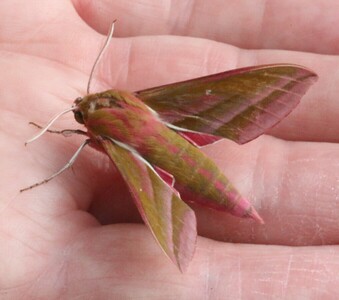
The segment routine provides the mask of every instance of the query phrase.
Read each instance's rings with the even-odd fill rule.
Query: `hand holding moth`
[[[45,208],[46,212],[42,215],[51,216],[51,213],[55,214],[55,218],[48,217],[49,222],[44,224],[41,228],[50,228],[46,233],[50,237],[43,240],[50,240],[53,247],[50,248],[48,258],[55,258],[49,262],[54,266],[47,268],[52,272],[57,270],[57,266],[62,266],[61,261],[57,261],[56,258],[60,258],[63,262],[67,261],[67,266],[76,266],[76,261],[81,262],[83,268],[87,268],[84,262],[90,262],[96,257],[105,258],[93,266],[93,263],[89,269],[93,271],[85,273],[96,276],[98,270],[104,271],[104,268],[97,267],[106,265],[107,274],[111,274],[123,269],[125,273],[120,275],[121,284],[127,275],[129,279],[137,277],[137,266],[142,266],[143,272],[143,279],[147,281],[147,273],[152,271],[152,290],[156,289],[159,273],[166,270],[166,278],[178,278],[177,271],[173,268],[173,274],[164,266],[169,264],[163,257],[154,244],[152,239],[148,239],[149,235],[137,226],[128,225],[128,230],[125,231],[124,226],[110,226],[93,229],[94,220],[86,213],[80,211],[90,206],[95,215],[102,220],[114,220],[126,218],[130,212],[125,212],[124,215],[118,210],[99,209],[98,200],[103,199],[106,203],[112,199],[112,194],[107,195],[107,189],[112,189],[111,184],[114,178],[110,177],[113,170],[108,170],[110,163],[94,152],[89,151],[84,153],[84,158],[80,157],[74,169],[76,176],[71,172],[64,174],[55,181],[47,186],[40,188],[42,189],[38,194],[34,196],[35,201],[23,201],[19,202],[20,206],[16,206],[16,210],[5,210],[12,214],[5,220],[11,224],[17,224],[13,222],[18,218],[13,218],[15,211],[25,208],[25,212],[39,224],[43,223],[44,220],[39,217],[37,208]],[[302,185],[302,177],[305,181],[311,173],[316,179],[318,174],[323,176],[318,178],[324,178],[322,170],[318,167],[325,164],[325,159],[320,165],[319,163],[325,156],[317,155],[317,153],[324,153],[325,149],[319,150],[319,145],[311,144],[295,143],[287,143],[268,137],[264,137],[259,140],[240,148],[232,144],[232,142],[222,141],[215,145],[210,146],[206,150],[213,159],[217,161],[218,165],[230,178],[233,183],[246,195],[250,197],[255,207],[259,207],[260,211],[264,213],[266,223],[271,223],[270,227],[266,226],[262,229],[256,229],[255,225],[249,225],[246,221],[239,224],[238,221],[228,218],[228,222],[224,223],[219,214],[214,214],[202,212],[199,208],[197,210],[200,230],[207,236],[217,237],[219,239],[231,239],[241,241],[248,241],[272,243],[291,244],[292,243],[316,244],[317,240],[309,240],[315,236],[312,232],[313,229],[314,217],[309,219],[308,227],[304,228],[303,233],[298,235],[298,241],[293,239],[297,231],[301,230],[304,225],[296,226],[300,221],[300,214],[292,214],[293,210],[300,213],[311,216],[310,209],[319,209],[319,206],[313,205],[316,198],[320,207],[323,207],[328,195],[321,193],[318,189],[317,197],[313,196],[312,189],[316,189],[318,185]],[[52,105],[52,110],[59,110],[69,103],[70,98],[77,97],[79,94],[84,93],[84,82],[85,84],[89,73],[85,71],[83,76],[75,75],[76,71],[71,71],[67,69],[67,78],[61,82],[57,82],[58,91],[52,90],[61,73],[65,75],[65,70],[60,70],[60,73],[45,75],[56,68],[51,66],[50,69],[40,68],[39,64],[35,64],[33,69],[40,75],[37,80],[40,86],[44,87],[45,91],[53,91],[42,94],[34,92],[29,87],[33,85],[30,81],[25,91],[25,95],[20,95],[16,89],[15,98],[3,97],[7,99],[27,99],[24,105],[19,108],[25,113],[29,111],[30,115],[25,116],[22,120],[22,135],[19,140],[21,141],[34,132],[31,128],[27,128],[26,120],[35,120],[41,123],[47,119],[46,112]],[[201,70],[192,68],[192,64],[188,65],[184,73],[184,64],[176,63],[177,72],[170,71],[167,75],[167,68],[163,67],[161,71],[147,77],[140,74],[140,64],[145,63],[150,67],[142,69],[147,73],[150,73],[152,59],[158,57],[158,64],[163,65],[166,60],[159,57],[153,52],[148,54],[150,58],[147,62],[147,55],[140,50],[145,48],[134,44],[134,53],[139,53],[141,59],[135,59],[135,54],[132,74],[129,78],[129,84],[124,85],[124,71],[127,63],[123,59],[127,52],[122,50],[127,45],[127,40],[121,41],[117,40],[112,50],[114,54],[111,59],[115,60],[108,63],[118,72],[112,72],[113,76],[105,76],[106,80],[114,81],[117,75],[119,79],[115,82],[109,82],[108,86],[131,90],[139,90],[146,87],[153,86],[169,82],[173,82],[218,72],[223,70],[214,65],[214,69],[207,72],[201,72]],[[74,151],[78,142],[74,141],[74,145],[70,140],[57,139],[53,136],[44,136],[44,139],[31,146],[29,150],[23,148],[21,151],[23,156],[17,155],[14,161],[19,162],[27,167],[22,169],[32,173],[31,177],[24,176],[17,185],[19,188],[32,181],[39,180],[43,174],[40,166],[44,166],[45,172],[47,176],[65,162]],[[233,245],[216,243],[211,240],[207,240],[199,239],[197,252],[190,268],[194,268],[190,271],[196,273],[198,278],[200,272],[194,272],[202,268],[206,271],[206,258],[211,259],[212,266],[220,265],[220,269],[227,270],[232,269],[232,262],[235,262],[235,257],[242,259],[240,268],[247,264],[245,258],[250,258],[252,254],[260,252],[264,256],[269,252],[271,257],[281,258],[285,255],[283,251],[269,246],[248,246],[244,248],[240,246],[235,245],[237,254],[232,252]],[[286,138],[303,140],[305,136],[301,137],[302,131],[301,129],[305,129],[308,136],[312,134],[306,129],[310,126],[303,114],[304,109],[300,108],[288,119],[287,124],[275,130],[275,135],[280,135]],[[280,165],[276,163],[283,146],[285,149],[293,146],[293,152],[294,164],[289,166],[288,183],[294,189],[282,186],[277,183],[273,184],[279,173]],[[278,59],[272,58],[270,50],[263,60],[263,55],[259,64],[281,61],[288,62],[294,62],[311,67],[313,69],[319,69],[311,63],[312,59],[306,54],[300,55],[287,53]],[[64,49],[68,44],[67,40],[68,32],[65,28],[60,28],[60,46],[63,50],[62,54],[57,57],[52,57],[57,51],[44,51],[45,55],[50,55],[51,61],[62,61],[67,67],[65,53],[71,53],[72,58],[72,50]],[[262,163],[257,167],[254,166],[255,158],[248,153],[255,153],[259,148],[270,150],[258,160]],[[98,36],[98,42],[93,42],[93,45],[88,45],[91,49],[92,57],[83,64],[83,68],[88,68],[88,63],[97,54],[98,44],[103,38]],[[317,224],[322,226],[322,241],[330,243],[331,239],[330,231],[326,231],[326,226],[322,225],[318,218]],[[294,120],[300,120],[300,116],[303,121],[303,127],[290,132],[285,131],[288,126],[293,125]],[[265,193],[260,192],[262,185],[260,180],[263,176],[267,176],[272,183],[265,186]],[[17,151],[15,146],[10,148],[7,147],[3,149],[5,157],[9,157]],[[316,132],[312,131],[314,135],[313,140],[330,140],[329,134],[316,137]],[[87,44],[92,40],[91,34],[87,34],[86,38],[81,38],[79,33],[79,40]],[[175,56],[168,50],[179,49],[177,47],[169,48],[169,44],[164,40],[160,45],[166,44],[167,54]],[[309,105],[306,103],[312,103],[314,93],[305,98],[302,105]],[[188,46],[193,44],[191,40],[184,45],[186,39],[182,38],[183,44],[179,48],[189,50]],[[74,55],[72,61],[68,61],[73,66],[81,70],[81,63],[77,64]],[[303,257],[307,256],[307,252],[302,252],[296,248],[293,253],[299,252],[300,257],[299,261],[303,261]],[[78,45],[78,47],[73,47],[78,51],[73,54],[82,59],[83,59],[83,53],[78,53],[82,45]],[[335,153],[335,149],[330,147],[334,145],[324,145],[320,147],[326,147],[328,153]],[[233,56],[229,52],[225,51],[224,59],[229,62]],[[269,268],[263,257],[261,260],[261,270]],[[71,252],[65,252],[65,243],[71,240],[72,248],[67,247]],[[40,262],[44,262],[43,257],[39,256],[39,260],[35,260],[35,267],[41,266]],[[259,180],[252,188],[248,183],[251,179]],[[60,218],[60,216],[71,216],[65,211],[70,212],[70,210],[75,211],[71,218]],[[312,160],[307,159],[308,156],[313,157],[316,168],[311,167]],[[326,119],[329,123],[333,119],[332,114],[328,114]],[[69,207],[69,203],[74,203],[76,207],[80,207],[80,210]],[[7,140],[10,142],[15,136],[12,129],[12,133]],[[54,218],[58,225],[48,226]],[[112,267],[112,260],[114,266],[120,262],[124,267]],[[193,282],[186,279],[186,285],[193,286]],[[140,40],[148,43],[153,38],[146,38]],[[209,272],[215,273],[218,267],[212,267]],[[66,126],[60,128],[68,128],[72,121],[70,123],[65,119]],[[32,239],[40,250],[42,245],[37,245],[37,239]],[[279,188],[283,188],[284,193],[276,193]],[[289,227],[280,234],[283,225]],[[332,185],[330,176],[327,181],[328,186]],[[65,239],[62,239],[62,232],[67,232]],[[53,34],[53,40],[58,39],[58,34]],[[223,282],[229,282],[225,273]],[[225,171],[230,168],[233,174],[229,174]],[[70,86],[74,86],[71,90],[74,95],[70,96]],[[54,203],[53,207],[48,210],[47,206]],[[121,193],[116,193],[117,198],[121,197]],[[331,168],[331,176],[336,169]],[[254,178],[251,170],[256,170]],[[113,205],[116,205],[122,201],[115,201]],[[133,285],[133,281],[129,280],[129,286]],[[205,249],[209,249],[214,252],[205,252]],[[107,72],[103,70],[108,68],[101,68],[100,72]],[[329,187],[328,193],[334,193]],[[102,181],[96,180],[101,175]],[[303,191],[296,191],[303,186]],[[15,240],[19,240],[17,235],[14,235]],[[253,65],[247,62],[242,65]],[[11,72],[7,72],[6,76],[10,76]],[[43,99],[40,103],[35,99]],[[37,156],[32,157],[32,153],[36,153]],[[305,172],[305,176],[301,176],[301,172]],[[186,56],[177,55],[182,59]],[[319,112],[323,107],[317,107]],[[126,237],[123,239],[116,239],[123,236]],[[259,264],[258,266],[251,269],[259,269]],[[334,113],[335,109],[328,109]],[[49,195],[46,200],[47,189]],[[33,51],[36,50],[32,48],[27,50]],[[235,67],[230,64],[228,68]],[[294,228],[294,230],[286,230],[289,228]],[[193,41],[194,48],[196,49],[196,45]],[[195,59],[190,54],[190,59]],[[23,70],[23,65],[18,69]],[[76,190],[76,195],[71,192]],[[278,202],[276,197],[281,197]],[[310,233],[305,235],[305,230]],[[82,290],[87,288],[82,285]],[[83,228],[89,228],[85,232]],[[110,263],[109,264],[107,258],[109,256]],[[162,290],[159,284],[159,292]],[[32,75],[30,80],[35,79]],[[247,291],[244,287],[243,293]],[[73,272],[70,269],[66,272]],[[232,291],[231,286],[228,292]],[[54,43],[57,48],[58,43]],[[333,102],[328,102],[328,106]],[[10,128],[15,128],[13,124]],[[90,181],[85,180],[90,177]],[[307,196],[307,201],[303,199]],[[293,198],[293,202],[288,201]],[[285,218],[290,218],[288,222]],[[303,220],[303,225],[307,220]],[[27,228],[32,228],[33,224]],[[61,85],[64,89],[60,90]],[[117,278],[113,279],[116,283]],[[75,37],[73,34],[71,40]],[[59,100],[53,100],[54,97]],[[319,132],[322,128],[319,126]],[[333,159],[330,164],[333,165]],[[59,201],[53,201],[54,198]],[[62,208],[65,208],[64,214]],[[299,197],[298,201],[294,200]],[[189,59],[187,55],[185,59]],[[53,158],[51,163],[51,155]],[[119,185],[118,181],[115,185]],[[116,214],[115,218],[112,214]],[[292,218],[296,215],[296,219]],[[64,231],[60,230],[64,227]],[[229,260],[230,256],[233,260]],[[326,263],[326,259],[322,261]],[[106,211],[106,216],[103,216]],[[323,255],[318,252],[318,255]],[[214,258],[217,259],[214,263]],[[306,146],[307,151],[304,150]],[[326,156],[327,160],[330,158]],[[102,264],[104,260],[106,263]],[[196,287],[197,291],[200,289]],[[182,61],[177,59],[178,62]],[[136,256],[133,255],[134,251]]]

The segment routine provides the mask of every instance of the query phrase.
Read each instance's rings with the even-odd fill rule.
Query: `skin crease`
[[[339,34],[337,28],[339,9],[336,0],[322,1],[235,1],[218,1],[204,9],[200,1],[189,1],[186,7],[178,6],[177,2],[144,0],[127,6],[125,1],[37,0],[22,1],[2,0],[0,4],[0,85],[1,100],[0,113],[1,157],[0,208],[0,299],[114,298],[181,299],[338,299],[339,252],[338,247],[339,210],[338,83],[338,44]],[[140,219],[124,185],[106,156],[89,148],[82,153],[72,169],[45,185],[20,195],[19,190],[48,176],[66,163],[84,139],[80,135],[68,139],[48,134],[25,148],[23,142],[36,133],[36,129],[27,125],[28,121],[44,123],[55,113],[69,107],[74,99],[85,94],[89,71],[104,39],[98,32],[104,32],[115,17],[119,20],[116,27],[116,36],[129,38],[113,40],[97,71],[101,83],[93,82],[92,91],[111,87],[134,90],[192,78],[244,66],[279,62],[298,63],[315,71],[320,77],[293,113],[271,132],[275,137],[264,136],[242,147],[225,140],[204,149],[242,193],[250,199],[267,224],[260,225],[195,206],[200,234],[195,255],[186,274],[181,274],[164,256],[144,225],[133,223]],[[77,128],[71,114],[55,123],[55,129]],[[215,22],[206,21],[209,15]],[[287,49],[306,52],[283,51]]]

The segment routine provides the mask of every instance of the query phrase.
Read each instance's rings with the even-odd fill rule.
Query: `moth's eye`
[[[77,122],[81,124],[84,124],[84,121],[82,112],[78,110],[75,110],[74,112],[74,116]]]

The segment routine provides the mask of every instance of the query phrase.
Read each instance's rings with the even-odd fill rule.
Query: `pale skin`
[[[339,177],[338,75],[339,63],[339,8],[336,0],[320,1],[208,1],[180,1],[169,3],[147,0],[127,4],[123,1],[40,0],[19,1],[1,0],[0,5],[0,71],[1,117],[0,260],[0,299],[67,298],[101,299],[129,297],[190,299],[311,299],[338,298],[339,270]],[[92,86],[93,92],[109,88],[136,90],[223,71],[237,67],[271,63],[296,63],[314,70],[320,78],[303,99],[299,107],[269,134],[241,147],[226,139],[204,149],[242,193],[249,198],[267,224],[261,225],[195,206],[200,234],[195,255],[186,273],[182,274],[163,254],[140,219],[126,188],[106,156],[88,148],[83,151],[72,169],[47,184],[20,194],[19,190],[48,176],[64,165],[84,139],[81,135],[67,138],[48,133],[25,148],[24,142],[36,133],[37,129],[28,125],[29,120],[44,124],[53,114],[69,107],[75,98],[84,95],[90,70],[112,19],[118,19],[115,35],[126,39],[113,39],[98,69]],[[56,124],[52,129],[79,128],[70,113]],[[190,4],[179,7],[176,2]]]

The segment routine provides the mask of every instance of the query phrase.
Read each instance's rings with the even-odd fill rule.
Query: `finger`
[[[244,146],[239,146],[225,141],[205,150],[216,162],[226,175],[251,201],[265,222],[265,225],[260,225],[246,221],[238,221],[219,212],[207,210],[202,207],[196,206],[198,218],[200,233],[206,236],[225,241],[291,245],[310,245],[335,244],[339,242],[338,236],[339,208],[338,200],[339,190],[339,146],[335,144],[299,142],[287,142],[267,137],[263,137]]]
[[[283,49],[336,54],[339,50],[339,44],[332,42],[338,39],[339,35],[338,30],[339,22],[338,18],[339,10],[336,0],[320,1],[310,0],[295,1],[291,0],[285,1],[223,1],[219,0],[211,1],[170,1],[145,0],[129,4],[122,0],[118,1],[100,0],[102,1],[73,0],[75,7],[82,18],[96,30],[102,33],[106,33],[109,26],[113,19],[118,19],[116,36],[159,35],[168,34],[200,37],[211,39],[245,48],[260,48]]]
[[[20,5],[13,5],[13,1],[5,0],[0,2],[0,19],[1,33],[0,37],[1,45],[1,56],[6,57],[13,54],[22,56],[20,59],[32,60],[32,64],[44,63],[57,69],[63,67],[65,73],[72,71],[66,67],[75,68],[79,71],[84,71],[88,74],[96,57],[102,42],[102,36],[95,32],[85,24],[74,10],[71,2],[67,0],[52,0],[47,2],[42,0],[38,0],[34,1],[34,6],[31,1],[20,2]],[[90,41],[94,41],[93,46],[89,47]],[[85,62],[84,58],[89,59],[90,63]],[[35,72],[31,69],[31,73]]]
[[[339,262],[339,255],[336,247],[278,247],[245,245],[220,243],[201,238],[198,239],[196,253],[186,273],[182,274],[176,268],[165,256],[145,228],[140,225],[116,225],[85,232],[79,237],[62,257],[65,261],[57,263],[55,268],[50,268],[49,276],[44,276],[45,282],[44,286],[49,287],[48,278],[54,278],[56,272],[60,281],[60,274],[65,275],[60,269],[67,267],[68,288],[62,295],[67,298],[85,294],[87,298],[133,298],[136,294],[142,296],[146,295],[147,299],[171,298],[198,299],[223,299],[226,294],[228,299],[258,299],[287,298],[300,299],[305,297],[310,298],[337,298],[339,294],[337,289],[338,281],[337,274]],[[54,281],[50,289],[56,290]]]
[[[338,67],[339,62],[336,57],[328,57],[307,53],[264,50],[266,51],[241,51],[236,48],[218,43],[212,43],[206,40],[191,39],[176,37],[141,37],[132,39],[120,39],[114,40],[105,61],[105,68],[100,69],[102,78],[106,81],[108,86],[129,90],[138,90],[148,87],[156,86],[215,73],[243,66],[282,62],[295,63],[307,66],[319,74],[320,80],[311,89],[302,100],[298,108],[272,132],[275,136],[291,140],[303,140],[337,142],[339,135],[337,123],[339,104],[337,100],[338,86],[331,83],[337,81],[338,74],[327,71]]]

